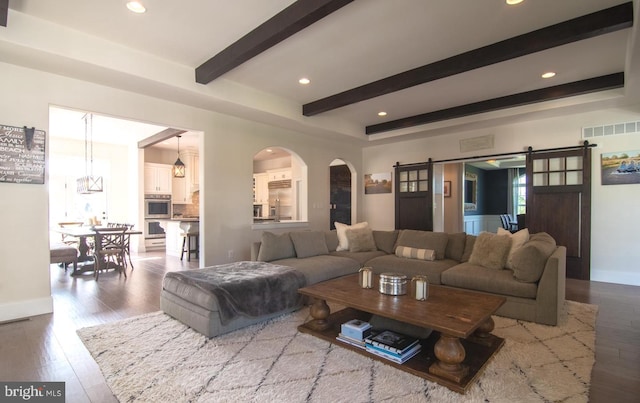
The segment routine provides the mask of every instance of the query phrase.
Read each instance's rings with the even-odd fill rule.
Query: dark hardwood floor
[[[66,381],[67,402],[116,402],[97,365],[76,335],[76,329],[119,320],[159,310],[159,297],[162,279],[166,272],[198,267],[198,260],[187,262],[156,252],[133,255],[135,270],[125,279],[116,273],[102,274],[97,283],[90,274],[79,278],[72,277],[56,265],[50,266],[54,313],[35,317],[22,321],[0,324],[0,381]],[[596,363],[593,369],[590,402],[640,402],[640,287],[627,286],[576,280],[567,280],[567,299],[599,305],[596,338]]]

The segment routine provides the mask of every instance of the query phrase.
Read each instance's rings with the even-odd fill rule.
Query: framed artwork
[[[21,127],[17,127],[6,125],[0,125],[0,182],[6,182],[22,184],[44,184],[45,164],[45,132],[34,128]]]
[[[633,184],[640,184],[640,150],[633,150],[631,151],[626,151],[606,153],[601,153],[601,173],[602,185]]]
[[[443,192],[444,197],[451,197],[451,181],[444,181]]]
[[[392,193],[392,184],[391,173],[380,173],[376,174],[365,174],[364,176],[365,194],[377,194]]]

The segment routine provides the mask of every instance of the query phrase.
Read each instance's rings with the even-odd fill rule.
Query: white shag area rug
[[[567,301],[561,324],[557,328],[495,316],[496,327],[493,333],[506,339],[505,345],[488,366],[484,373],[464,396],[441,386],[314,337],[297,332],[297,326],[310,319],[306,308],[288,315],[211,339],[205,337],[161,312],[143,315],[122,321],[78,330],[78,334],[98,364],[115,396],[122,402],[376,402],[587,402],[591,373],[594,362],[595,328],[597,306]]]

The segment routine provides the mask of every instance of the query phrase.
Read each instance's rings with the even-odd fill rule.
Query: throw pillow
[[[372,231],[368,226],[364,228],[350,228],[346,230],[346,235],[348,240],[349,248],[349,252],[358,252],[373,251],[377,250],[375,242]]]
[[[295,257],[296,253],[291,239],[289,233],[285,233],[278,235],[268,232],[263,232],[261,236],[261,244],[257,259],[259,261],[269,262],[271,261]]]
[[[529,239],[529,232],[527,228],[525,228],[515,233],[511,233],[511,232],[503,228],[498,228],[497,235],[505,235],[511,237],[511,247],[507,258],[507,262],[504,267],[511,269],[513,268],[512,261],[513,256],[515,252],[525,244]]]
[[[446,247],[449,239],[448,234],[443,232],[422,231],[416,230],[402,230],[398,237],[397,246],[405,246],[422,249],[430,249],[436,251],[436,259],[439,260],[444,259]]]
[[[348,251],[349,247],[348,240],[346,236],[346,230],[350,228],[361,228],[368,227],[368,222],[363,222],[351,225],[343,224],[344,223],[335,222],[334,225],[335,225],[338,238],[338,245],[335,251]]]
[[[396,256],[406,258],[424,260],[432,261],[436,259],[436,254],[434,250],[413,248],[412,247],[398,246],[395,252]]]
[[[445,251],[445,257],[451,259],[458,261],[461,261],[465,247],[466,235],[465,231],[460,233],[452,233],[448,234],[448,242]]]
[[[377,249],[381,250],[389,254],[394,254],[394,249],[399,232],[398,230],[384,231],[380,231],[374,230],[373,235]]]
[[[504,268],[511,244],[511,238],[507,236],[500,236],[492,233],[482,232],[477,238],[474,245],[472,253],[469,259],[469,263],[479,265],[487,268],[499,270]]]
[[[291,239],[295,248],[295,252],[298,258],[303,258],[321,255],[325,255],[329,254],[328,248],[326,242],[324,233],[320,231],[295,231],[290,233]]]
[[[329,231],[325,231],[325,238],[328,249],[330,252],[335,251],[338,246],[339,243],[336,230],[331,230]]]
[[[542,232],[531,235],[530,240],[519,249],[515,253],[512,260],[513,266],[514,276],[518,281],[532,283],[538,282],[544,270],[547,261],[556,248],[556,242],[549,234]]]
[[[474,247],[477,236],[468,234],[466,236],[465,246],[463,254],[460,261],[461,263],[468,262]]]

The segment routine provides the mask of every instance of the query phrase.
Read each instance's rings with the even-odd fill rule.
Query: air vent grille
[[[582,128],[582,139],[589,139],[606,136],[617,135],[632,134],[636,134],[640,133],[640,121],[636,121],[632,122],[625,122],[606,125],[589,127]]]

